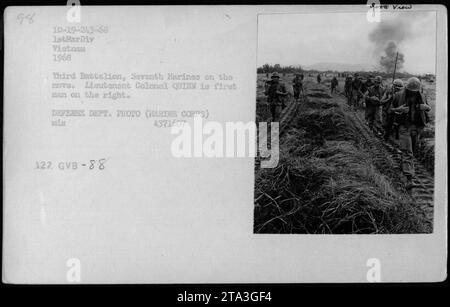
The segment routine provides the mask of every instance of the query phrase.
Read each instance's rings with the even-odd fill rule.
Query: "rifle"
[[[398,115],[396,111],[393,115],[394,116],[393,120],[393,124],[395,135],[395,139],[398,140],[399,138],[399,130],[398,119],[399,113]],[[394,68],[392,82],[391,91],[392,89],[392,94],[394,93],[393,88],[393,84],[395,79],[396,69],[398,57],[398,50],[396,53],[396,56]]]
[[[398,53],[397,51],[396,56],[395,62],[393,75],[392,82],[393,83],[395,79],[396,69],[398,57]]]

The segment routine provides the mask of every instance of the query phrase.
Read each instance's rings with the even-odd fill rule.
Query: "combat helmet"
[[[403,88],[404,85],[402,80],[400,79],[395,79],[393,82],[393,86],[397,87],[398,88]]]
[[[421,83],[419,79],[415,77],[412,77],[407,80],[406,89],[410,91],[417,92],[419,92],[421,87]]]

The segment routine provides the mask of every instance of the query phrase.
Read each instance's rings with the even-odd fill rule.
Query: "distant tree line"
[[[276,72],[282,74],[302,73],[306,75],[315,75],[319,73],[325,75],[335,75],[339,77],[344,77],[348,75],[353,76],[353,74],[358,73],[361,77],[365,78],[371,75],[375,76],[380,75],[384,79],[391,78],[394,76],[390,73],[383,72],[377,71],[345,71],[341,72],[329,70],[327,71],[307,70],[303,69],[300,65],[296,66],[288,65],[290,66],[282,66],[279,64],[272,65],[268,64],[265,64],[257,68],[257,73],[264,74],[270,74]],[[396,72],[395,78],[408,78],[414,75],[405,72]],[[418,77],[429,79],[434,75],[426,74]]]
[[[276,72],[284,74],[289,73],[299,73],[304,72],[304,71],[301,66],[282,66],[279,64],[272,65],[268,64],[264,64],[263,66],[257,68],[257,73],[271,73]]]

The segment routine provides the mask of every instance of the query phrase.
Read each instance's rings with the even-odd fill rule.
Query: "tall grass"
[[[303,104],[291,128],[284,136],[280,144],[280,160],[278,166],[272,169],[257,169],[255,183],[255,208],[254,233],[305,233],[318,234],[331,233],[335,234],[404,233],[424,233],[430,231],[421,213],[410,202],[410,198],[396,191],[390,180],[376,169],[372,160],[372,154],[358,142],[358,132],[352,121],[337,103],[323,99],[313,99]]]

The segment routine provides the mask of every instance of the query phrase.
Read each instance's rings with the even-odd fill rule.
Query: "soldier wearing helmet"
[[[338,86],[338,81],[335,75],[334,75],[331,81],[331,94],[336,91],[336,87]]]
[[[392,84],[391,89],[386,91],[383,98],[381,102],[382,112],[382,124],[384,131],[384,138],[387,142],[391,135],[394,130],[398,136],[398,126],[394,126],[394,112],[391,110],[392,106],[392,102],[395,94],[402,90],[404,86],[402,79],[395,79]]]
[[[295,76],[295,78],[293,80],[293,84],[294,96],[295,100],[298,100],[301,92],[303,95],[303,74],[296,73]]]
[[[403,87],[404,85],[402,80],[400,79],[395,79],[393,82],[393,86],[399,88],[403,89]]]
[[[368,88],[364,95],[365,103],[366,118],[370,129],[377,133],[379,133],[380,128],[381,124],[381,114],[380,110],[381,102],[385,92],[385,88],[382,85],[382,76],[376,76],[374,80],[374,85]]]
[[[405,177],[408,190],[412,188],[412,179],[414,175],[414,170],[413,157],[416,152],[421,133],[426,124],[430,121],[427,112],[429,112],[431,108],[428,104],[425,97],[421,94],[421,84],[419,78],[413,77],[408,80],[404,89],[396,93],[394,96],[391,109],[395,115],[394,121],[398,128],[399,140],[398,140],[402,154],[402,170]]]
[[[280,112],[280,107],[283,108],[285,107],[285,103],[284,99],[288,94],[286,87],[281,81],[280,83],[280,76],[275,72],[271,75],[271,80],[265,90],[265,95],[268,96],[268,104],[269,104],[272,117],[272,121],[278,121],[278,115]]]
[[[374,79],[373,75],[369,74],[366,79],[366,81],[362,83],[361,90],[362,93],[366,93],[370,87],[372,87],[374,84]],[[369,121],[369,117],[368,110],[365,106],[364,110],[365,112],[365,118],[367,124]],[[365,95],[364,95],[362,99],[363,101],[362,105],[366,106]]]
[[[359,105],[360,101],[363,96],[362,89],[362,82],[360,78],[358,73],[355,73],[353,79],[351,83],[351,94],[350,105],[354,108],[356,109]]]
[[[347,75],[345,81],[344,89],[345,91],[345,95],[347,98],[347,102],[350,106],[351,100],[350,102],[351,96],[351,91],[352,79],[350,75]]]

